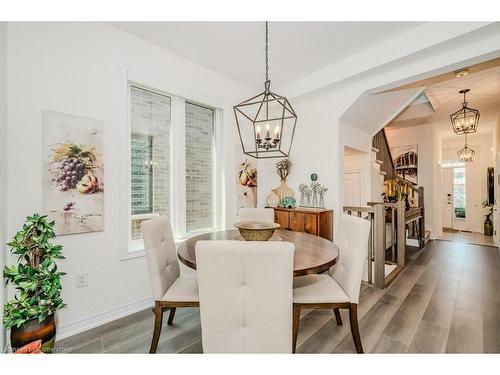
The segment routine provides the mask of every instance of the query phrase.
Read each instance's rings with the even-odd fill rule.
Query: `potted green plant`
[[[61,277],[65,273],[59,272],[55,260],[64,258],[61,253],[63,246],[49,242],[55,237],[54,228],[54,222],[49,222],[46,216],[34,215],[28,217],[22,228],[7,245],[11,248],[11,254],[17,257],[17,264],[5,267],[3,273],[6,283],[14,286],[16,290],[16,296],[4,305],[3,320],[4,325],[7,329],[11,329],[11,345],[14,351],[19,348],[38,339],[42,339],[42,350],[49,353],[54,347],[56,328],[54,316],[56,311],[66,306],[61,297]]]

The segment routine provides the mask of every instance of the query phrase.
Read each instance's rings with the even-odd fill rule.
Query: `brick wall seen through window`
[[[185,112],[186,166],[186,228],[187,232],[191,232],[206,229],[214,228],[214,151],[215,147],[214,130],[214,110],[210,108],[187,102],[186,101]]]

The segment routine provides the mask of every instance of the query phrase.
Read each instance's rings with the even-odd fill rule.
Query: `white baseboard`
[[[83,319],[82,320],[57,327],[56,340],[60,340],[77,334],[124,317],[154,306],[154,300],[151,296],[132,303]]]

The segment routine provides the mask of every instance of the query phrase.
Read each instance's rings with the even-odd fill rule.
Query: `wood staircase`
[[[423,248],[429,240],[430,232],[424,230],[425,226],[424,188],[409,184],[410,188],[409,194],[417,203],[416,207],[406,207],[406,201],[402,200],[395,202],[385,202],[382,196],[385,181],[400,179],[396,174],[392,157],[384,130],[382,130],[373,137],[372,147],[371,168],[371,194],[375,201],[369,202],[366,207],[344,206],[343,211],[347,214],[370,220],[371,224],[371,231],[367,257],[366,278],[362,279],[379,288],[386,288],[405,267],[407,244]]]
[[[420,245],[418,241],[419,241],[418,237],[415,234],[411,233],[407,236],[408,240],[412,240],[413,241],[408,241],[407,244],[409,246],[423,247],[424,246],[430,241],[430,237],[431,231],[427,230],[425,230],[425,233],[422,239],[422,246]]]
[[[382,185],[383,186],[384,181],[398,179],[390,149],[385,131],[385,129],[381,129],[372,139],[372,149],[374,156],[374,162],[379,165],[380,170],[379,174],[383,176]],[[424,194],[423,187],[412,186],[412,196],[417,196],[418,201],[418,205],[421,209],[421,219],[418,220],[418,228],[409,227],[408,239],[418,241],[418,246],[422,248],[430,241],[430,231],[423,229],[425,228],[424,207]]]
[[[376,154],[377,158],[376,161],[380,166],[381,172],[383,172],[384,180],[391,180],[396,177],[394,164],[389,147],[384,128],[373,137],[372,144],[372,150],[376,149]]]

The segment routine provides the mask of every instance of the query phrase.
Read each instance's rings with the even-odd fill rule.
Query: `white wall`
[[[6,210],[6,178],[7,156],[6,143],[7,129],[6,122],[7,118],[6,107],[6,96],[7,92],[6,83],[6,61],[7,39],[7,24],[0,21],[0,269],[3,275],[3,268],[5,264],[7,250],[5,246],[6,238],[5,234],[6,226],[6,218],[5,214]],[[0,287],[0,311],[3,311],[3,305],[5,302],[6,291],[2,280]],[[3,324],[0,324],[0,354],[5,343],[5,333]]]
[[[120,261],[120,234],[127,231],[120,231],[120,193],[122,184],[129,183],[122,177],[121,166],[129,162],[121,150],[127,136],[124,132],[127,115],[126,90],[127,71],[133,71],[153,82],[157,80],[171,93],[204,102],[219,103],[224,112],[222,131],[227,145],[221,158],[226,163],[224,172],[228,181],[234,181],[235,133],[232,106],[250,95],[252,90],[208,69],[104,23],[8,23],[8,125],[7,152],[10,158],[7,170],[7,237],[12,236],[28,215],[41,210],[41,110],[46,109],[104,120],[105,206],[105,230],[101,232],[64,236],[56,238],[64,247],[65,261],[61,261],[61,270],[68,273],[63,279],[63,297],[68,307],[59,313],[59,331],[60,337],[92,325],[100,319],[116,319],[119,313],[145,307],[152,302],[147,268],[144,257]],[[76,289],[76,274],[80,272],[88,272],[89,286]],[[226,199],[226,210],[228,214],[235,211],[235,199]],[[234,196],[236,184],[227,183],[225,195]]]
[[[318,182],[330,189],[326,192],[325,202],[326,207],[333,208],[335,200],[338,195],[338,188],[342,181],[337,178],[336,172],[339,167],[338,153],[343,153],[343,149],[338,149],[338,135],[335,120],[342,113],[335,113],[338,109],[333,107],[328,95],[310,100],[299,101],[291,100],[291,104],[298,115],[297,126],[292,150],[290,155],[294,164],[291,174],[288,179],[289,186],[293,188],[297,195],[299,183],[311,183],[310,176],[313,172],[318,175]],[[277,176],[273,180],[276,185],[279,181]],[[278,94],[286,95],[285,91],[281,94],[278,90]]]
[[[434,186],[433,197],[433,206],[429,208],[433,217],[433,228],[432,238],[437,238],[443,235],[442,226],[442,203],[443,199],[442,186],[442,180],[441,167],[439,163],[443,158],[442,155],[442,141],[438,134],[436,127],[434,127],[432,140],[433,146],[433,154],[434,158],[433,163],[433,182]]]
[[[431,230],[432,239],[434,236],[434,217],[433,208],[435,186],[434,175],[434,161],[437,160],[434,155],[433,141],[433,124],[427,124],[413,127],[399,128],[386,127],[386,134],[388,142],[390,148],[409,145],[417,145],[418,149],[418,185],[424,187],[425,224],[427,230]]]
[[[494,155],[492,151],[493,143],[493,134],[486,134],[484,135],[468,135],[468,146],[476,152],[474,161],[466,163],[466,211],[465,230],[482,233],[483,229],[484,217],[481,203],[487,199],[487,168],[494,165],[493,159]],[[442,143],[443,153],[443,159],[448,160],[457,158],[457,151],[464,147],[464,136],[451,138],[444,139]]]

